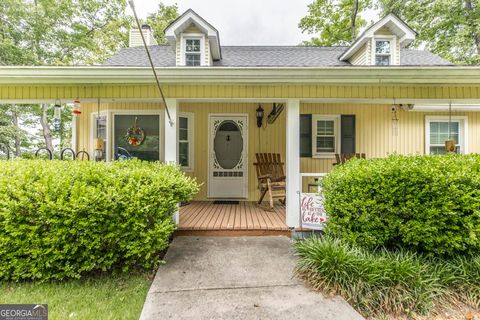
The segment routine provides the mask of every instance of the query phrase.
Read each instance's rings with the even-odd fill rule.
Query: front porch
[[[238,204],[216,204],[212,201],[194,201],[189,204],[180,208],[179,219],[176,235],[194,235],[217,236],[243,236],[280,235],[291,236],[291,231],[286,223],[286,214],[285,207],[277,201],[273,211],[266,211],[254,202],[246,201],[239,201]]]

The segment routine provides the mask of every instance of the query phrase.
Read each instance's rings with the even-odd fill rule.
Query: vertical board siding
[[[332,98],[348,99],[352,98],[365,99],[387,98],[406,99],[480,99],[480,86],[476,85],[450,86],[441,86],[373,85],[288,85],[271,84],[257,85],[179,85],[167,84],[163,86],[166,97],[171,98],[213,98],[251,99],[266,98],[279,98],[283,99],[294,98],[304,99],[327,98]],[[34,85],[16,86],[0,85],[0,100],[17,99],[25,99],[48,100],[53,102],[57,99],[67,100],[82,99],[95,99],[99,97],[103,99],[159,99],[158,91],[154,85],[104,84],[106,85],[50,85],[40,86]]]

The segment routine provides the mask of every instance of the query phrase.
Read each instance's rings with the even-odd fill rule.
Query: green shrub
[[[369,248],[381,246],[389,248],[401,247],[430,255],[443,256],[453,256],[457,254],[472,254],[480,251],[480,155],[419,156],[402,156],[394,155],[384,159],[353,160],[335,168],[324,180],[325,205],[330,218],[326,230],[328,234],[341,237],[350,242]]]
[[[192,179],[188,178],[175,166],[135,161],[103,163],[70,161],[17,160],[0,162],[0,279],[6,280],[78,278],[83,274],[95,271],[126,271],[136,267],[153,268],[159,263],[158,253],[166,248],[174,227],[172,216],[177,203],[189,200],[197,190],[197,185]]]
[[[406,316],[413,319],[415,315],[427,315],[439,308],[454,304],[459,300],[464,302],[473,307],[478,307],[480,300],[479,292],[480,256],[473,257],[450,261],[436,258],[430,258],[414,253],[403,251],[373,251],[349,244],[344,241],[327,236],[322,238],[313,237],[295,244],[296,253],[299,258],[296,273],[311,284],[314,288],[342,296],[366,317],[387,315]]]

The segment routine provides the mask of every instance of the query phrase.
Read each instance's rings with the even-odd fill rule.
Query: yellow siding
[[[205,37],[205,57],[204,64],[208,66],[212,64],[211,62],[212,58],[211,60],[210,46],[209,42],[208,37]]]
[[[177,38],[176,45],[176,64],[178,67],[181,63],[181,44],[179,40]]]
[[[375,35],[393,35],[393,34],[389,28],[385,26],[379,29],[375,32]]]
[[[260,152],[270,152],[281,153],[283,161],[285,161],[285,145],[286,141],[285,128],[285,113],[283,112],[277,119],[274,124],[263,127],[259,129],[256,125],[256,109],[259,104],[247,103],[184,103],[180,105],[180,112],[190,112],[194,113],[195,124],[194,141],[195,154],[194,163],[194,172],[188,174],[197,178],[197,181],[203,184],[199,192],[196,196],[196,199],[206,199],[207,195],[208,167],[208,142],[209,138],[208,115],[216,113],[219,114],[248,114],[248,151],[249,155],[248,164],[248,194],[249,200],[253,200],[258,199],[257,181],[255,168],[253,164],[255,161],[255,153]],[[271,104],[262,104],[266,115],[272,108]]]
[[[215,98],[234,99],[279,98],[279,99],[294,98],[363,98],[373,99],[377,98],[400,99],[480,99],[480,85],[453,85],[449,86],[433,85],[311,85],[272,85],[266,84],[264,85],[163,85],[166,98]],[[0,99],[36,99],[53,100],[95,99],[99,97],[103,99],[159,99],[158,90],[154,85],[103,85],[72,85],[68,86],[60,85],[28,85],[18,86],[0,85]]]
[[[350,63],[354,65],[366,65],[370,64],[369,57],[371,56],[367,56],[367,51],[369,44],[369,42],[367,42],[354,54],[350,60]]]
[[[203,33],[196,25],[192,24],[190,26],[186,28],[183,32],[186,33]]]

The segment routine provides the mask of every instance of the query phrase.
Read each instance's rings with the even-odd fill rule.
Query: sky
[[[303,34],[298,27],[299,20],[308,14],[307,5],[314,1],[312,0],[215,0],[162,0],[164,4],[169,5],[177,3],[180,14],[190,8],[196,12],[215,27],[219,32],[222,45],[299,45],[302,41],[310,39],[311,35]],[[138,15],[143,18],[149,13],[155,12],[158,7],[159,0],[135,0],[135,4]],[[364,18],[368,20],[376,18],[376,12],[369,12]]]

